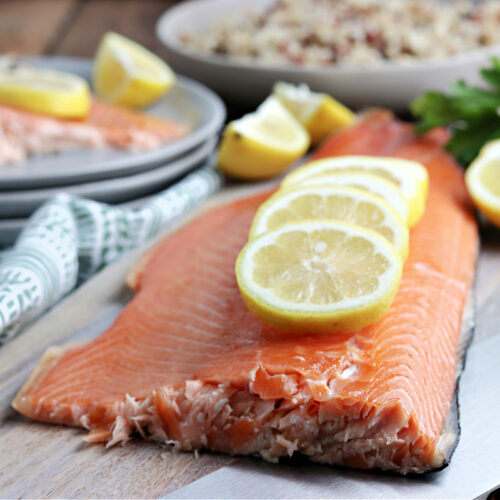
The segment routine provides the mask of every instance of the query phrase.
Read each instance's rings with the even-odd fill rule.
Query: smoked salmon
[[[59,153],[81,149],[99,149],[109,147],[131,151],[142,151],[154,149],[166,143],[179,138],[186,134],[188,130],[184,125],[166,121],[147,114],[106,103],[94,98],[88,117],[83,120],[65,120],[0,105],[0,166],[10,164],[23,163],[29,156]]]
[[[417,138],[408,124],[403,124],[384,112],[372,112],[351,128],[331,138],[315,156],[349,154],[392,155],[423,161],[430,173],[430,192],[425,217],[411,230],[411,247],[398,294],[387,315],[379,322],[352,334],[285,336],[262,323],[247,310],[240,295],[234,273],[234,261],[246,240],[254,212],[269,194],[256,195],[209,211],[167,238],[148,255],[129,276],[136,294],[106,333],[85,345],[49,348],[13,403],[15,409],[35,420],[86,427],[86,441],[116,444],[136,435],[168,443],[181,450],[206,449],[230,453],[259,455],[270,462],[297,452],[317,462],[418,473],[443,466],[458,436],[444,424],[451,407],[456,381],[457,352],[464,309],[474,275],[478,246],[477,226],[469,208],[462,171],[442,148],[447,137],[443,130]]]

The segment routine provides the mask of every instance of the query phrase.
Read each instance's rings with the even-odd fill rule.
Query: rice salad
[[[202,33],[181,33],[180,40],[189,51],[207,56],[219,55],[244,62],[259,63],[267,65],[290,65],[310,67],[340,66],[347,67],[368,67],[387,61],[396,61],[403,64],[413,62],[417,59],[438,59],[477,48],[500,43],[500,0],[480,0],[476,1],[460,0],[443,1],[437,0],[277,0],[265,11],[258,11],[252,8],[236,10],[217,19],[215,23]]]

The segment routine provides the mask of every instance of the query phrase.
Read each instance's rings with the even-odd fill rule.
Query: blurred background
[[[450,83],[463,77],[471,84],[481,84],[477,71],[491,56],[498,54],[498,5],[494,2],[470,2],[459,0],[452,3],[459,10],[454,22],[450,20],[449,12],[438,22],[429,14],[433,1],[407,2],[412,5],[403,14],[394,9],[398,2],[387,2],[380,11],[386,13],[391,41],[398,45],[411,43],[420,49],[429,44],[429,27],[436,23],[437,44],[432,43],[431,58],[436,58],[431,65],[425,64],[429,54],[422,50],[420,57],[410,58],[401,65],[383,66],[393,62],[386,50],[379,64],[365,68],[367,51],[380,49],[381,35],[370,31],[370,22],[363,27],[363,21],[337,20],[339,24],[327,29],[331,36],[346,37],[345,31],[356,40],[366,35],[349,65],[321,63],[294,67],[293,61],[273,60],[271,43],[265,42],[261,57],[252,62],[229,58],[225,63],[216,51],[211,54],[187,47],[181,39],[187,33],[203,32],[221,18],[229,18],[239,11],[265,11],[277,2],[270,0],[197,1],[193,6],[183,0],[0,0],[0,54],[60,55],[90,58],[94,56],[98,43],[106,32],[115,31],[143,45],[165,59],[176,72],[200,81],[219,94],[228,105],[228,116],[231,120],[252,109],[267,96],[275,80],[284,80],[294,83],[307,83],[313,90],[329,93],[355,110],[373,106],[386,106],[407,119],[409,101],[428,89],[448,90]],[[249,36],[244,18],[228,30],[235,45],[241,44],[242,37]],[[319,19],[299,17],[290,23],[304,26],[304,30]],[[169,10],[182,3],[183,11],[165,15]],[[312,41],[294,40],[306,48]],[[391,16],[401,18],[400,28]],[[276,38],[284,35],[278,26]],[[337,46],[331,50],[340,53],[342,46]],[[448,51],[459,55],[448,58]],[[263,62],[270,65],[267,69],[259,65]],[[482,3],[490,4],[480,12]],[[318,2],[312,8],[321,10]],[[417,66],[408,71],[408,64]],[[476,43],[484,46],[477,50]]]
[[[174,0],[0,0],[0,53],[11,52],[30,54],[51,55],[49,54],[89,57],[94,55],[99,40],[106,31],[112,30],[117,31],[161,54],[162,50],[161,44],[155,36],[154,26],[162,13],[179,2]]]

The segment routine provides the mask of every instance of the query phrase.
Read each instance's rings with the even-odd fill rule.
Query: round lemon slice
[[[351,173],[333,173],[326,175],[304,179],[299,186],[331,186],[329,185],[355,187],[367,191],[378,196],[391,205],[405,223],[408,223],[409,211],[409,207],[400,188],[393,183],[381,177],[375,175],[355,172]]]
[[[248,243],[241,252],[236,263],[236,274],[238,285],[247,306],[256,316],[281,331],[293,333],[330,333],[355,331],[377,321],[385,314],[393,300],[400,282],[402,270],[402,261],[392,245],[377,233],[357,226],[337,221],[317,220],[286,224]]]
[[[476,206],[481,210],[488,220],[500,228],[500,140],[498,141],[493,141],[483,148],[480,154],[472,164],[468,168],[466,174],[466,183],[468,191]]]
[[[309,133],[311,138],[311,143],[314,145],[322,141],[329,135],[334,132],[351,124],[355,120],[356,116],[353,112],[327,94],[312,92],[307,85],[303,84],[297,86],[283,82],[277,82],[273,88],[273,94],[277,96],[285,107],[300,121]]]
[[[256,111],[230,123],[225,130],[218,152],[217,163],[219,169],[232,176],[240,179],[255,180],[270,178],[279,174],[302,156],[307,150],[309,146],[309,137],[306,131],[275,97],[271,96],[262,103]]]
[[[95,91],[99,96],[114,103],[137,107],[145,107],[156,101],[170,89],[175,82],[175,75],[168,65],[160,58],[139,44],[113,32],[109,32],[102,38],[96,54],[93,75],[93,83]]]
[[[408,223],[410,227],[416,224],[424,214],[429,182],[427,170],[424,166],[417,162],[405,159],[367,156],[340,156],[315,161],[305,164],[289,174],[282,183],[285,188],[294,185],[300,185],[305,179],[340,172],[349,173],[359,172],[377,175],[397,185],[401,190],[409,205],[409,216]]]
[[[251,227],[249,239],[254,239],[264,233],[277,228],[286,223],[295,221],[319,219],[338,220],[358,225],[377,232],[387,239],[393,245],[404,260],[408,254],[409,231],[406,225],[392,207],[379,197],[357,188],[337,186],[305,186],[277,192],[258,209]]]
[[[0,70],[0,103],[38,113],[45,114],[61,118],[81,118],[88,114],[90,107],[90,92],[87,82],[81,77],[67,73],[41,69],[20,67],[11,69],[5,68]]]

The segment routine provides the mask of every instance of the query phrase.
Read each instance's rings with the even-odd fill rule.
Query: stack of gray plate
[[[214,150],[219,132],[225,120],[225,108],[220,98],[206,87],[190,79],[178,77],[176,84],[163,99],[146,111],[156,116],[187,125],[191,131],[186,137],[151,151],[138,153],[130,153],[116,150],[84,151],[63,154],[56,156],[34,157],[21,165],[8,166],[0,168],[0,245],[11,244],[22,228],[25,221],[41,204],[59,192],[64,192],[114,204],[124,203],[160,191],[187,173],[206,163]],[[90,77],[91,61],[82,58],[32,58],[34,64]]]

